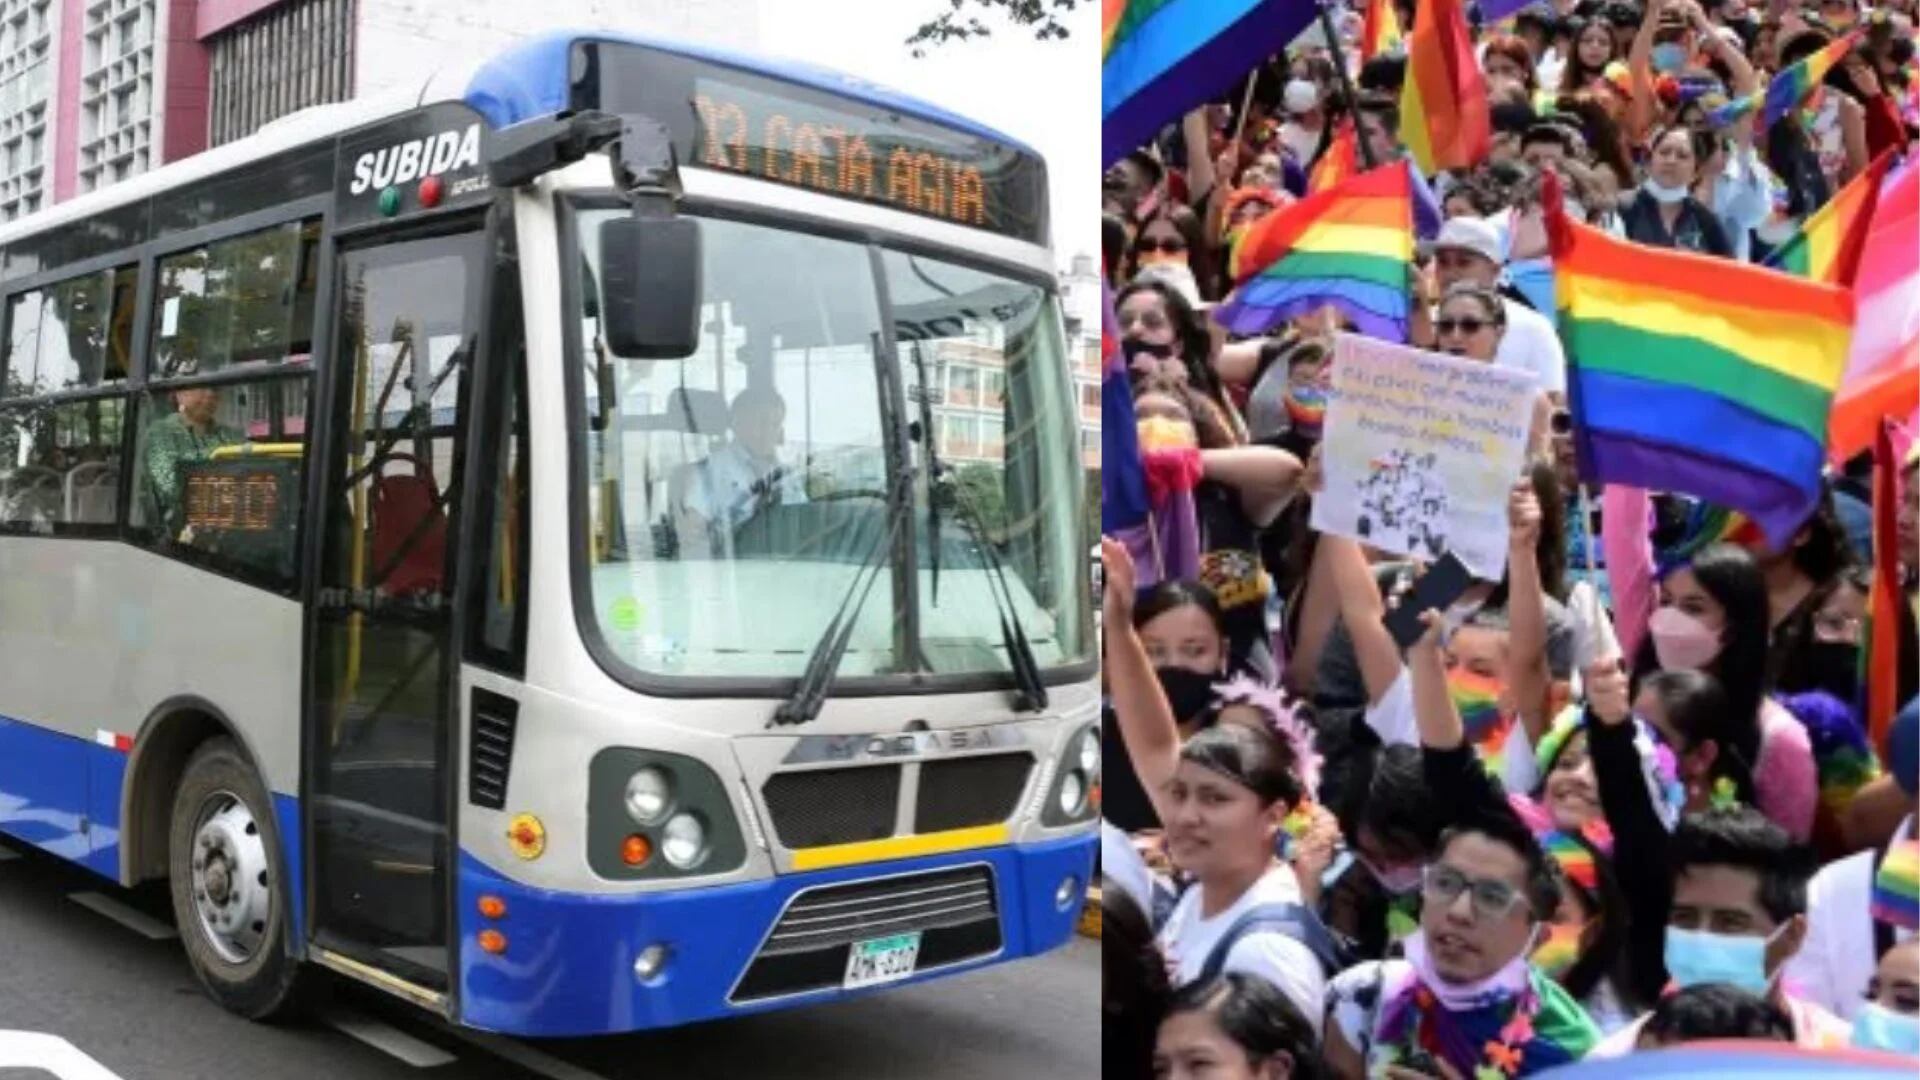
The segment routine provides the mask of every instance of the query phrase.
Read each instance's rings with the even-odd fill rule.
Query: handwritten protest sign
[[[1450,550],[1478,577],[1495,581],[1503,575],[1508,536],[1507,507],[1509,489],[1521,473],[1537,387],[1535,374],[1344,334],[1337,337],[1332,375],[1333,385],[1321,448],[1325,488],[1313,503],[1312,526],[1321,531],[1353,538],[1377,548],[1428,561]]]

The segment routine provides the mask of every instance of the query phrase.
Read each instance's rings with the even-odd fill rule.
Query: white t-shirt
[[[778,460],[756,460],[739,442],[729,442],[693,468],[685,496],[685,505],[713,522],[723,522],[730,527],[737,527],[761,507],[776,498],[783,503],[802,503],[807,499],[799,470],[785,469]]]
[[[1808,886],[1807,933],[1800,949],[1788,960],[1783,977],[1791,994],[1821,1006],[1851,1022],[1863,1003],[1863,995],[1878,963],[1870,908],[1875,851],[1862,851],[1827,865],[1816,873]],[[1896,838],[1906,838],[1915,823],[1910,815],[1896,832]],[[1914,936],[1908,930],[1895,929],[1895,941],[1902,941]]]
[[[1201,886],[1190,887],[1181,897],[1158,939],[1177,987],[1198,979],[1215,944],[1244,913],[1258,905],[1303,902],[1291,867],[1276,863],[1232,905],[1210,918],[1201,917]],[[1244,973],[1265,978],[1289,998],[1319,1036],[1326,980],[1319,961],[1310,949],[1287,934],[1260,929],[1242,937],[1228,953],[1222,971]]]
[[[1495,363],[1501,366],[1534,372],[1538,376],[1538,389],[1548,392],[1565,392],[1565,359],[1563,349],[1553,325],[1547,318],[1524,305],[1502,297],[1507,325],[1496,352]]]

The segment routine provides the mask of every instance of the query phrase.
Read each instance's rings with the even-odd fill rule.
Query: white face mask
[[[1673,205],[1681,202],[1690,194],[1686,186],[1669,187],[1660,183],[1650,176],[1642,185],[1642,189],[1650,195],[1659,203],[1663,205]]]

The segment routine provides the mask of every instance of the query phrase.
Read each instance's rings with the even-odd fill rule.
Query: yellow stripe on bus
[[[883,860],[945,853],[1006,843],[1010,837],[1010,830],[1004,823],[934,833],[803,849],[793,852],[794,870],[814,870]]]

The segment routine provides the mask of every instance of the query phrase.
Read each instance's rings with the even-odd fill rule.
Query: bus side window
[[[516,675],[524,670],[530,530],[531,461],[528,416],[526,354],[517,261],[506,255],[496,259],[489,331],[493,354],[488,365],[497,394],[478,421],[491,459],[483,462],[479,513],[487,523],[480,538],[485,546],[478,563],[486,568],[468,595],[478,599],[478,618],[472,622],[469,654],[480,662]]]

